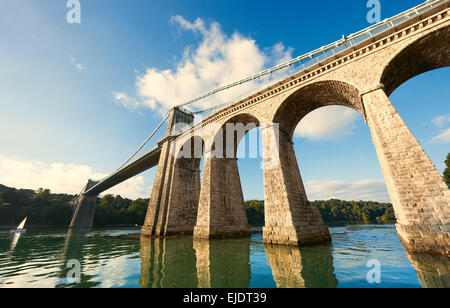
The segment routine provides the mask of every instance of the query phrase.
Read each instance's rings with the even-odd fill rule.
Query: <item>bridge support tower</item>
[[[89,180],[87,184],[80,195],[75,201],[73,207],[73,214],[69,229],[88,229],[93,227],[94,218],[95,214],[97,196],[93,196],[83,195],[86,191],[98,183],[90,180]]]
[[[141,235],[162,237],[179,234],[192,234],[196,222],[197,216],[198,198],[200,190],[200,168],[199,170],[200,159],[194,157],[185,159],[176,159],[175,155],[176,149],[175,137],[173,135],[177,125],[184,124],[191,124],[194,119],[193,114],[180,108],[172,109],[168,123],[166,138],[159,143],[162,149],[145,220],[144,225],[141,230]]]

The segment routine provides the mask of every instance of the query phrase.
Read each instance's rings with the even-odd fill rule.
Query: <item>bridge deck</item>
[[[134,176],[139,174],[144,171],[157,165],[158,163],[161,152],[161,147],[157,146],[135,160],[129,163],[116,171],[107,177],[85,192],[84,195],[88,195],[92,196],[97,195],[121,183]]]

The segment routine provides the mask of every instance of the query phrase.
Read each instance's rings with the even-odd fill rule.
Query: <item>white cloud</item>
[[[293,49],[285,47],[281,42],[272,47],[262,50],[257,46],[255,41],[236,32],[230,36],[222,32],[219,24],[215,22],[208,25],[200,18],[192,23],[178,15],[171,18],[171,22],[179,26],[182,30],[191,31],[201,36],[201,42],[196,46],[189,46],[185,49],[181,60],[171,69],[148,68],[143,74],[137,76],[136,81],[137,99],[131,99],[124,93],[114,93],[115,98],[124,106],[130,109],[146,106],[152,109],[163,112],[176,105],[193,98],[216,87],[238,80],[260,71],[271,65],[290,59]],[[196,104],[196,107],[206,107],[225,102],[249,91],[257,86],[258,82],[249,82],[249,83],[223,92]]]
[[[78,63],[72,55],[69,55],[69,59],[70,63],[74,65],[78,70],[85,70],[86,68],[85,66],[80,63]]]
[[[128,96],[126,93],[120,92],[114,92],[113,95],[117,103],[122,106],[130,110],[134,110],[139,108],[143,106],[145,106],[145,104],[143,104],[139,101],[133,98]]]
[[[444,115],[436,117],[431,120],[432,124],[438,127],[442,127],[441,128],[447,123],[450,122],[450,115]]]
[[[13,159],[0,155],[0,183],[9,187],[32,189],[47,188],[56,193],[64,193],[75,194],[79,193],[86,183],[88,179],[101,179],[108,175],[92,171],[92,167],[81,165],[58,163],[49,164],[37,161],[21,161]],[[123,197],[134,199],[141,197],[148,197],[150,193],[151,187],[147,184],[142,176],[137,176],[103,193],[116,195],[120,194]]]
[[[354,110],[347,107],[339,106],[326,106],[318,109],[310,113],[301,120],[295,131],[295,136],[309,139],[310,140],[336,140],[351,134],[355,126],[356,120],[360,118],[360,114]]]
[[[439,135],[438,135],[432,138],[431,142],[436,143],[450,143],[450,128],[443,130]]]
[[[369,201],[390,202],[390,200],[384,180],[363,180],[361,181],[353,182],[331,181],[309,181],[305,183],[305,187],[309,200],[322,200],[337,199],[351,201]]]

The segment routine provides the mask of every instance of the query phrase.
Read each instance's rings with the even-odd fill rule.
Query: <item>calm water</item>
[[[302,248],[262,245],[262,234],[256,232],[250,239],[217,240],[198,242],[189,237],[163,240],[137,239],[124,239],[123,235],[140,232],[136,230],[94,230],[86,234],[73,234],[69,236],[63,231],[29,231],[15,239],[6,232],[0,232],[0,287],[166,287],[304,287],[450,287],[450,258],[424,255],[408,255],[399,240],[393,225],[363,225],[331,228],[333,244]],[[368,272],[367,261],[377,259],[381,266],[381,284],[368,284],[366,277]],[[75,284],[65,279],[73,267],[71,260],[79,260],[81,267],[81,283]]]

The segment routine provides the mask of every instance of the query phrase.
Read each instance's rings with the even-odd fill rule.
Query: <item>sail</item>
[[[20,224],[17,228],[17,230],[19,230],[23,229],[27,219],[27,216]]]
[[[20,237],[21,237],[22,233],[14,233],[14,236],[10,246],[10,251],[14,251],[15,248],[18,242]]]

